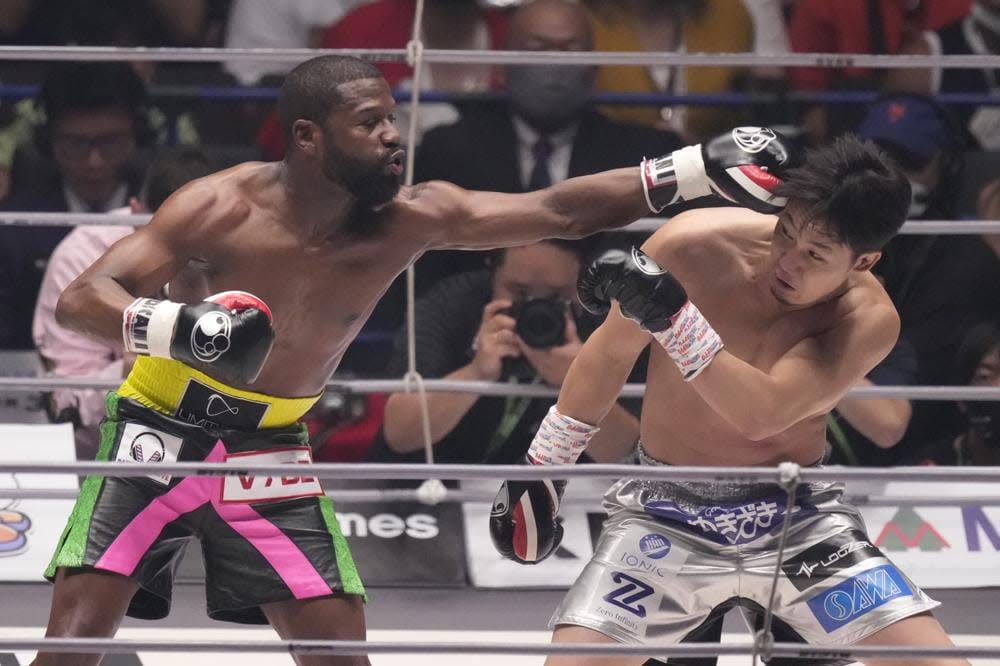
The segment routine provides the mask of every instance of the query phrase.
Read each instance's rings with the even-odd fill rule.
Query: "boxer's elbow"
[[[56,321],[62,328],[73,329],[77,321],[82,310],[83,304],[86,300],[84,293],[87,285],[79,280],[75,280],[61,293],[57,301],[55,312],[55,317]]]

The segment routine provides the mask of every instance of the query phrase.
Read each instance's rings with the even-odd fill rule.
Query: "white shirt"
[[[311,30],[331,25],[364,0],[234,0],[229,14],[225,47],[230,48],[307,48]],[[225,70],[232,74],[244,85],[255,85],[262,76],[269,74],[284,74],[297,63],[237,60],[224,63]]]
[[[553,149],[548,161],[549,173],[552,184],[568,178],[573,142],[579,126],[574,125],[549,135]],[[518,156],[522,186],[527,189],[531,173],[535,166],[535,159],[533,153],[533,148],[540,135],[537,131],[517,116],[515,114],[512,118],[518,141]]]
[[[68,212],[75,213],[87,213],[92,212],[90,206],[77,196],[75,192],[69,187],[64,184],[63,190],[68,206]],[[120,184],[103,207],[107,211],[112,211],[126,206],[127,202],[127,188],[125,184]]]

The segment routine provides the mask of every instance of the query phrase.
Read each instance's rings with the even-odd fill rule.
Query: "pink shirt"
[[[35,345],[46,363],[49,377],[96,377],[119,378],[123,377],[123,348],[118,345],[112,346],[61,327],[55,320],[55,309],[59,296],[70,283],[109,249],[115,242],[131,233],[134,228],[130,226],[87,225],[77,227],[61,241],[50,258],[41,286],[33,320],[33,337]],[[56,413],[67,407],[77,406],[83,425],[96,425],[104,415],[104,390],[58,390],[53,396]],[[127,208],[111,212],[128,212]]]

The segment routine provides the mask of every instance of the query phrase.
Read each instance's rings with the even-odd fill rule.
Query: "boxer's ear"
[[[859,255],[854,264],[853,270],[862,271],[870,271],[882,256],[882,252],[870,252]]]

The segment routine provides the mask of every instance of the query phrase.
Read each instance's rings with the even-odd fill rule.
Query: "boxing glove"
[[[563,537],[563,529],[558,517],[560,502],[567,482],[563,480],[541,480],[537,481],[504,481],[496,497],[491,511],[489,529],[495,547],[505,558],[526,564],[534,564],[545,559],[557,549]],[[573,464],[582,453],[590,439],[600,429],[563,415],[553,405],[545,417],[524,459],[524,463],[536,465],[557,464]]]
[[[755,127],[738,127],[705,143],[687,147],[654,159],[644,159],[641,164],[642,182],[648,205],[655,214],[662,211],[666,206],[713,194],[729,201],[762,213],[775,214],[781,211],[787,203],[785,198],[776,196],[773,191],[780,185],[782,176],[800,160],[789,141],[769,128]]]
[[[212,295],[200,303],[184,304],[147,298],[136,299],[123,313],[123,336],[126,350],[133,353],[177,359],[222,381],[250,384],[257,378],[271,349],[274,339],[271,311],[262,300],[250,293],[239,291],[228,291]]]
[[[682,285],[668,272],[662,269],[653,259],[634,246],[629,253],[618,250],[610,250],[599,257],[584,271],[578,284],[578,294],[583,306],[594,314],[604,314],[609,310],[611,300],[617,300],[623,316],[635,321],[661,344],[680,370],[684,379],[689,381],[698,375],[723,348],[721,338],[700,312],[690,301]]]

